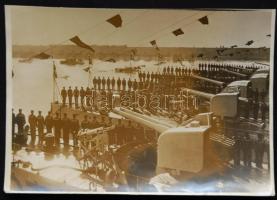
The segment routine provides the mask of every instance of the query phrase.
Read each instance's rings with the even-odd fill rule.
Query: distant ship
[[[32,59],[30,58],[23,58],[25,59],[20,59],[19,62],[22,63],[31,63],[32,61]]]
[[[85,63],[80,59],[70,58],[66,58],[68,59],[62,60],[60,62],[61,64],[70,65],[70,66],[75,65],[82,65]]]
[[[129,67],[115,68],[115,72],[120,73],[135,73],[139,71],[139,69],[140,71],[142,67],[145,67],[145,65],[139,65],[141,66]]]

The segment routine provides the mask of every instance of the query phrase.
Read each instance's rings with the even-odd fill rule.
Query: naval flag
[[[207,25],[209,24],[208,18],[209,17],[205,16],[197,20],[202,24],[205,25]]]
[[[113,25],[113,26],[117,28],[122,26],[122,19],[120,15],[118,14],[106,20],[108,22]]]
[[[172,32],[175,36],[178,36],[184,34],[183,30],[180,28],[175,30]]]
[[[154,41],[150,41],[150,43],[156,50],[160,50],[159,49],[157,45],[156,40],[152,40]]]
[[[81,39],[77,36],[75,36],[71,38],[70,41],[74,43],[78,46],[82,48],[88,49],[89,50],[93,52],[94,54],[95,51],[92,47],[88,45],[81,41]]]

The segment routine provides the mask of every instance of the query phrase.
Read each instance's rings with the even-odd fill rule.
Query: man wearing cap
[[[76,86],[73,92],[74,96],[75,108],[78,108],[78,103],[79,91],[77,87]]]
[[[22,112],[22,109],[19,109],[19,113],[17,114],[15,120],[16,118],[16,122],[18,127],[18,134],[23,134],[23,129],[26,122],[25,116]]]
[[[73,144],[75,148],[78,144],[77,137],[77,135],[80,127],[79,123],[79,121],[80,120],[76,119],[76,113],[75,115],[74,113],[73,118],[71,121],[71,128],[73,139]]]
[[[62,100],[62,101],[64,107],[66,103],[67,92],[64,86],[61,92]]]
[[[35,111],[31,110],[31,114],[29,115],[28,120],[30,126],[31,140],[31,144],[33,145],[35,144],[36,136],[36,129],[37,119],[35,115],[34,116],[34,112]]]
[[[39,144],[41,145],[43,143],[44,131],[44,123],[45,125],[44,117],[40,114],[43,112],[39,111],[38,113],[37,120],[37,125],[39,137]]]
[[[55,137],[55,146],[58,147],[60,146],[60,142],[61,130],[62,126],[61,121],[59,114],[60,113],[56,113],[56,115],[54,119],[53,120],[54,133]]]
[[[86,116],[85,114],[84,119],[81,123],[81,128],[84,129],[88,129],[89,128],[89,124],[91,123],[89,123],[87,115]]]
[[[45,124],[47,131],[47,133],[52,133],[53,121],[53,117],[51,116],[51,112],[49,111],[47,116],[45,118]]]
[[[73,92],[70,86],[67,93],[68,94],[69,106],[70,107],[72,107],[72,102]]]

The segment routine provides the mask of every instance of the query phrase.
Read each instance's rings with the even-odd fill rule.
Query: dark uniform
[[[107,83],[107,89],[110,90],[110,86],[111,82],[110,78],[108,76]]]
[[[47,133],[52,133],[53,121],[53,117],[51,116],[51,112],[48,112],[48,114],[45,118],[45,124],[47,131]]]
[[[93,84],[95,90],[97,87],[97,80],[95,76],[93,79]]]
[[[235,142],[234,147],[234,165],[235,167],[239,167],[240,166],[240,162],[241,146],[242,146],[241,137],[238,135],[237,134],[234,138]]]
[[[122,81],[122,85],[124,92],[126,89],[126,81],[124,77]]]
[[[92,92],[89,87],[87,87],[86,92],[86,105],[88,106],[92,105],[90,104],[92,93]]]
[[[138,87],[138,84],[135,78],[133,85],[133,90],[136,91]]]
[[[84,119],[81,123],[81,127],[82,129],[86,129],[90,128],[89,125],[90,127],[90,122],[89,122],[87,117],[85,114]]]
[[[242,145],[243,155],[244,166],[249,167],[251,167],[252,151],[252,147],[251,140],[248,134],[247,135],[243,137]]]
[[[112,90],[116,89],[114,88],[115,86],[115,81],[114,76],[111,81],[112,89]]]
[[[117,90],[120,91],[121,87],[121,80],[122,79],[118,78],[117,83]]]
[[[258,140],[256,141],[255,148],[255,159],[256,167],[258,168],[262,168],[263,158],[265,146],[264,139],[263,135],[259,134],[258,136]]]
[[[59,113],[56,113],[56,115],[54,119],[53,120],[54,133],[55,139],[55,143],[56,147],[59,146],[60,146],[60,139],[61,135],[62,123],[60,118]]]
[[[64,107],[66,103],[67,92],[64,86],[61,92],[62,100],[62,101]]]
[[[106,80],[103,76],[102,79],[102,89],[105,90]]]
[[[36,131],[37,119],[35,115],[32,113],[34,113],[32,109],[30,116],[29,114],[28,120],[30,128],[31,138],[31,144],[33,145],[35,144],[36,136]]]
[[[267,110],[267,106],[265,102],[263,101],[261,104],[261,116],[263,123],[265,121],[266,117]]]
[[[79,91],[77,87],[76,86],[73,92],[74,96],[75,108],[78,108],[78,100],[80,92]]]
[[[37,117],[37,123],[39,138],[39,144],[42,144],[43,143],[44,131],[44,125],[45,123],[44,118],[41,114],[41,111],[39,111],[39,115]]]
[[[76,115],[73,115],[73,119],[71,121],[71,128],[73,139],[73,144],[75,148],[78,144],[77,135],[80,128],[79,122],[77,118],[76,120]]]
[[[70,86],[67,93],[68,93],[69,106],[72,107],[72,102],[73,92]]]
[[[99,76],[97,80],[98,90],[102,89],[101,88],[101,78]]]
[[[18,134],[23,134],[23,129],[26,122],[25,115],[23,114],[21,109],[19,109],[19,113],[17,114],[15,120],[16,118],[16,122],[18,127]]]
[[[83,107],[84,103],[84,100],[86,93],[85,91],[82,86],[80,90],[81,106]]]
[[[67,118],[67,114],[64,114],[64,118],[62,120],[62,125],[63,135],[63,139],[64,147],[68,147],[69,145],[69,141],[70,127],[71,129],[70,124],[71,126],[70,122],[70,119]]]
[[[128,84],[128,90],[131,91],[132,85],[132,80],[131,82],[130,77],[127,84]]]

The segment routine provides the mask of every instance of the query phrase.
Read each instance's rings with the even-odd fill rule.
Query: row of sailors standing
[[[22,135],[25,134],[26,140],[27,143],[27,135],[30,130],[31,139],[30,146],[36,144],[36,133],[38,133],[38,144],[42,145],[44,140],[44,136],[48,133],[53,133],[55,140],[55,146],[58,147],[60,146],[60,140],[62,137],[63,141],[64,147],[69,147],[69,139],[71,134],[73,141],[73,146],[78,146],[77,133],[82,129],[92,129],[100,127],[109,127],[113,125],[113,123],[109,117],[106,121],[103,117],[100,121],[94,116],[90,120],[86,114],[81,122],[76,118],[77,115],[73,114],[71,119],[65,112],[61,118],[60,113],[55,113],[54,118],[49,111],[46,117],[43,116],[41,111],[39,111],[37,117],[32,109],[28,118],[28,125],[26,125],[26,121],[25,116],[20,108],[18,115],[13,114],[13,118],[12,131],[14,136],[15,125],[19,126],[18,127],[18,135]],[[127,124],[120,119],[119,118],[114,130],[109,131],[108,136],[109,140],[109,144],[117,144],[121,145],[130,142],[134,140],[142,140],[146,137],[143,133],[143,128],[139,124],[135,125],[130,122],[129,120]],[[24,132],[25,127],[29,128]]]

